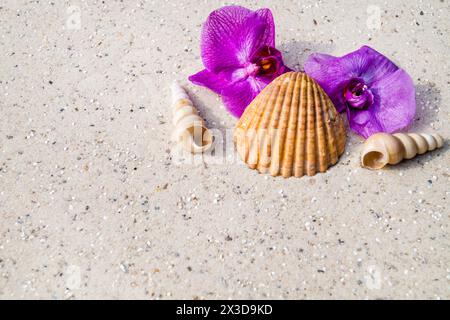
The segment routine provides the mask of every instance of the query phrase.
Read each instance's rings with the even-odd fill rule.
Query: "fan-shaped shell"
[[[312,176],[319,172],[325,172],[327,168],[337,162],[345,147],[346,136],[344,124],[330,99],[320,86],[311,78],[304,73],[296,72],[289,72],[278,77],[259,94],[246,109],[237,124],[234,133],[234,139],[239,154],[244,162],[251,168],[263,173],[269,172],[272,176],[295,177],[300,177],[306,174]]]

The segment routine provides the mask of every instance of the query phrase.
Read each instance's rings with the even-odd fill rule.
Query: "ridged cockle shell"
[[[329,166],[335,164],[345,148],[346,134],[343,121],[328,96],[316,82],[304,73],[296,72],[289,72],[278,77],[259,94],[246,109],[235,127],[234,140],[239,154],[244,162],[251,168],[263,173],[269,172],[272,176],[299,177],[306,175],[312,176],[319,172],[325,172]]]

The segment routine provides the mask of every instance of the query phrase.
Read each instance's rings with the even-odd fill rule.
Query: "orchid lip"
[[[259,71],[258,74],[263,75],[269,75],[274,74],[278,72],[279,68],[278,62],[276,58],[271,56],[272,57],[266,57],[261,59],[258,63],[259,67]]]
[[[369,106],[373,103],[373,95],[369,87],[365,84],[363,80],[356,78],[350,80],[344,91],[344,98],[350,108],[351,107],[361,109],[365,108]]]

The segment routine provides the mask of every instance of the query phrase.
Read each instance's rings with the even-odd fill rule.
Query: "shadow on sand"
[[[283,55],[283,60],[286,65],[295,71],[304,71],[303,66],[307,59],[310,54],[315,53],[330,53],[334,48],[334,44],[330,43],[326,44],[320,43],[316,43],[301,41],[295,41],[295,40],[281,45],[279,48]]]

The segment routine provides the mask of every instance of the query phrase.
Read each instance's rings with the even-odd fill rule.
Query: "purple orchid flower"
[[[239,117],[250,103],[263,88],[278,76],[291,70],[284,65],[281,54],[275,47],[275,27],[272,12],[268,9],[262,9],[254,11],[238,6],[227,6],[212,12],[203,26],[201,38],[201,54],[205,70],[189,77],[190,81],[197,85],[204,86],[221,95],[224,104],[233,115]]]
[[[358,50],[341,57],[335,57],[323,54],[312,54],[308,59],[304,67],[307,74],[316,80],[330,97],[339,112],[347,111],[347,115],[350,127],[357,133],[366,138],[375,133],[380,132],[393,133],[405,128],[412,122],[416,111],[415,88],[411,77],[382,54],[367,46],[363,46]]]

